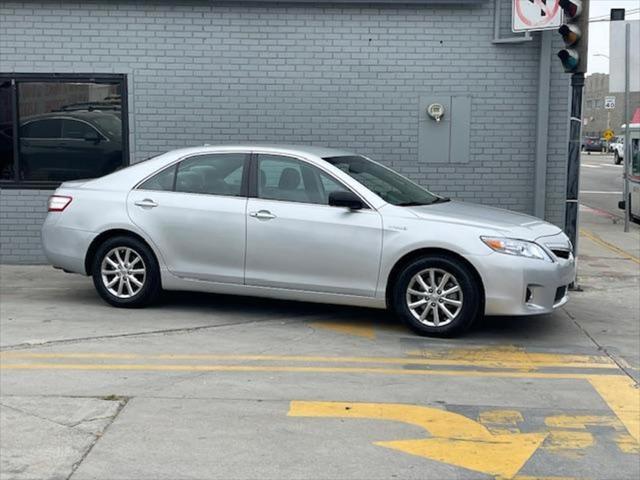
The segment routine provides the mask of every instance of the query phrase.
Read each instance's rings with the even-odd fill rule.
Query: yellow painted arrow
[[[410,440],[375,442],[374,444],[483,473],[511,479],[531,457],[546,437],[547,433],[509,434],[494,435],[484,426],[462,415],[430,407],[400,404],[291,401],[288,415],[302,417],[333,417],[375,419],[401,422],[422,427],[431,434],[431,438]]]

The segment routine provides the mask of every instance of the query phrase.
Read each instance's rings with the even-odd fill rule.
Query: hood
[[[421,206],[405,207],[418,217],[427,220],[462,225],[466,225],[486,230],[488,235],[497,235],[533,241],[541,237],[555,235],[561,232],[560,228],[538,218],[515,212],[476,204],[454,201]]]

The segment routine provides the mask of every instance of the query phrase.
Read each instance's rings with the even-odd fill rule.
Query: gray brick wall
[[[0,7],[0,72],[124,73],[128,75],[131,158],[135,161],[178,146],[233,141],[261,141],[318,144],[354,149],[390,165],[437,192],[468,201],[479,202],[530,213],[533,207],[533,182],[539,39],[525,44],[493,46],[493,1],[479,6],[376,6],[232,5],[207,2],[59,1],[51,2],[1,2]],[[452,165],[418,158],[418,108],[420,96],[458,93],[472,96],[471,146],[469,163]],[[39,262],[37,231],[43,214],[34,205],[42,205],[44,192],[2,191],[2,259],[6,262]],[[550,127],[547,219],[562,222],[566,147],[568,78],[553,61],[552,119]],[[504,14],[505,30],[510,19]],[[24,241],[16,240],[18,231]]]
[[[27,264],[42,263],[43,259],[40,240],[40,227],[46,215],[48,197],[52,192],[45,190],[24,190],[2,189],[0,193],[0,263],[22,263]]]

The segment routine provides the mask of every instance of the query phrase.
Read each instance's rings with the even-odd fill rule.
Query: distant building
[[[583,131],[583,136],[588,136],[601,137],[604,131],[609,128],[613,130],[616,135],[622,134],[621,125],[625,124],[624,115],[624,93],[609,93],[609,74],[595,73],[587,77],[585,81],[584,102],[584,109],[583,116],[584,120]],[[630,99],[631,103],[630,112],[634,112],[636,108],[640,107],[640,92],[636,92],[630,94]],[[605,97],[615,97],[615,109],[605,109]]]

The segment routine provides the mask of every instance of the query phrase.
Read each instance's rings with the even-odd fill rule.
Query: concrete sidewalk
[[[572,293],[572,298],[564,309],[584,331],[602,349],[623,365],[628,364],[638,368],[640,363],[640,228],[637,224],[631,223],[630,232],[624,234],[623,223],[620,218],[603,211],[581,206],[580,213],[580,235],[578,245],[578,284],[581,291]],[[628,372],[638,379],[637,370],[632,369]]]
[[[582,209],[579,247],[579,286],[567,305],[547,317],[486,318],[460,339],[434,339],[415,336],[384,311],[217,295],[165,294],[160,305],[140,310],[115,309],[101,302],[88,278],[66,274],[44,266],[0,266],[0,479],[130,480],[223,479],[336,479],[387,478],[503,480],[507,478],[637,479],[640,474],[640,398],[635,383],[640,365],[640,228],[624,235],[621,225],[597,211]],[[455,446],[468,453],[450,453]]]

